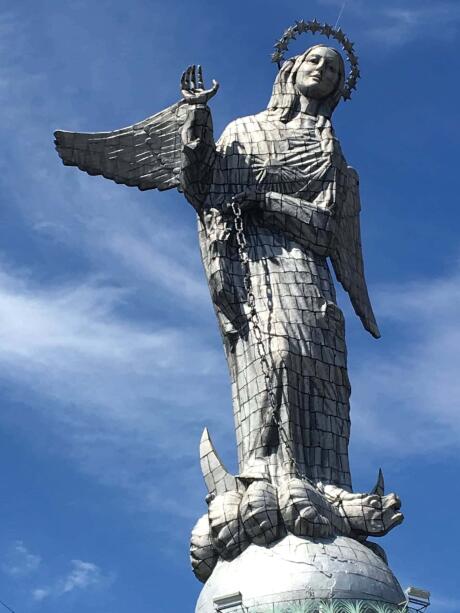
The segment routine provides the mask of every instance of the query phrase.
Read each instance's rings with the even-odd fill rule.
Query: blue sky
[[[54,128],[85,131],[110,130],[134,123],[177,101],[180,75],[189,63],[203,63],[206,77],[219,79],[222,87],[212,104],[217,135],[232,118],[263,110],[276,72],[268,59],[273,43],[295,19],[315,17],[335,23],[343,0],[276,1],[96,0],[0,1],[0,107],[2,111],[0,161],[0,457],[3,465],[0,504],[0,598],[17,612],[174,613],[192,611],[200,588],[188,567],[189,529],[206,508],[198,461],[198,441],[206,424],[229,467],[235,471],[235,448],[227,371],[199,257],[193,210],[176,192],[142,193],[62,166],[52,146]],[[338,108],[334,122],[347,159],[360,172],[363,207],[362,220],[367,276],[383,339],[376,341],[363,331],[343,294],[338,297],[346,314],[351,378],[353,389],[351,458],[355,490],[371,488],[381,465],[389,488],[401,495],[407,522],[381,541],[403,586],[416,585],[433,590],[433,612],[460,611],[458,591],[459,420],[460,374],[460,263],[458,187],[460,5],[457,0],[348,0],[340,24],[356,43],[364,75],[354,100]],[[316,40],[305,37],[293,52]]]

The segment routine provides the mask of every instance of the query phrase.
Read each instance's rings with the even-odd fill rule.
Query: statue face
[[[307,98],[320,99],[325,98],[332,94],[337,87],[340,76],[340,64],[338,55],[334,50],[327,47],[318,47],[311,50],[307,55],[297,73],[296,80],[296,85],[300,93]]]

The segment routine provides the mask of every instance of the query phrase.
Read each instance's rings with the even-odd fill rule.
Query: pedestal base
[[[238,557],[230,562],[219,560],[211,576],[204,586],[197,604],[196,613],[215,613],[214,599],[238,592],[242,593],[244,609],[250,611],[257,606],[257,613],[273,612],[280,613],[294,603],[307,603],[316,600],[372,601],[397,605],[406,601],[405,596],[398,582],[386,564],[367,547],[352,539],[340,536],[324,540],[299,538],[291,534],[269,547],[262,547],[252,544]]]

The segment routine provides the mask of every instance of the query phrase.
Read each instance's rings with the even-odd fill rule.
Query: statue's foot
[[[251,463],[246,465],[241,473],[237,475],[240,480],[245,481],[263,480],[270,481],[270,473],[268,467],[267,461],[264,459],[254,459]]]

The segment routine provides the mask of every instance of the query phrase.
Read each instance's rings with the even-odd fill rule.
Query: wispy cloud
[[[446,612],[458,612],[460,609],[460,600],[453,598],[439,598],[434,595],[431,599],[431,603],[434,611]]]
[[[64,594],[75,590],[76,589],[86,589],[91,586],[98,585],[102,579],[101,569],[93,563],[88,562],[84,562],[80,560],[73,560],[72,563],[73,568],[66,578],[63,580],[62,591]]]
[[[29,575],[38,570],[41,564],[42,560],[41,556],[31,553],[27,548],[22,541],[16,541],[9,549],[5,555],[1,564],[2,571],[12,577],[21,578]]]
[[[458,33],[460,24],[460,8],[457,4],[440,2],[433,5],[407,7],[403,5],[382,9],[380,20],[368,30],[368,36],[388,45],[400,46],[418,38],[430,39],[434,38],[443,39],[450,38]]]
[[[53,131],[58,127],[78,129],[88,119],[78,115],[77,106],[67,99],[59,104],[51,95],[44,98],[43,93],[54,86],[46,72],[33,72],[19,61],[26,47],[25,36],[21,22],[10,13],[0,13],[0,48],[11,60],[0,65],[0,94],[5,130],[11,130],[8,148],[0,151],[1,185],[5,199],[35,240],[51,249],[67,250],[67,254],[86,260],[86,266],[126,284],[128,280],[153,296],[160,293],[161,301],[174,301],[176,310],[187,310],[190,305],[201,308],[207,299],[207,290],[200,263],[196,234],[189,226],[195,215],[183,198],[174,194],[140,193],[135,189],[117,186],[99,178],[91,178],[75,169],[64,168],[53,148]],[[174,215],[164,209],[165,201],[174,211],[181,200],[180,214]],[[38,101],[31,116],[30,99]],[[60,120],[66,125],[57,126]]]
[[[74,592],[85,591],[92,589],[103,589],[109,587],[115,580],[115,574],[103,572],[96,563],[74,559],[69,562],[69,569],[67,573],[50,578],[50,565],[44,562],[42,556],[30,552],[23,541],[16,541],[9,548],[2,559],[0,569],[6,574],[17,581],[23,590],[40,581],[40,577],[44,584],[31,590],[32,599],[37,603],[49,598],[58,598]]]
[[[37,588],[32,591],[32,596],[34,601],[40,602],[47,598],[50,594],[50,590],[45,588]]]
[[[104,587],[108,587],[114,580],[114,576],[105,575],[99,566],[91,562],[87,562],[79,560],[71,560],[71,569],[67,575],[57,579],[55,583],[48,587],[35,588],[32,592],[32,596],[35,601],[40,602],[49,598],[59,598],[71,593]]]
[[[181,372],[186,364],[186,347],[182,344],[183,340],[175,327],[159,327],[153,324],[139,325],[117,313],[126,302],[128,291],[105,284],[103,280],[91,279],[78,285],[41,286],[0,268],[0,315],[3,323],[0,333],[0,359],[6,367],[21,365],[21,372],[52,369],[56,375],[68,373],[86,372],[88,376],[97,364],[112,370],[134,374],[142,372],[157,372],[165,370]],[[195,367],[206,370],[208,362],[205,355]],[[86,398],[86,391],[80,391]],[[189,336],[195,336],[191,330]]]
[[[181,327],[160,327],[135,322],[124,316],[120,308],[129,297],[124,290],[105,285],[96,279],[85,284],[43,288],[35,286],[28,277],[18,278],[6,269],[0,272],[0,317],[5,323],[0,338],[0,360],[3,378],[20,382],[36,398],[41,398],[34,410],[46,418],[80,466],[98,479],[129,490],[142,498],[145,507],[161,509],[181,515],[185,512],[173,493],[190,482],[190,459],[196,459],[197,422],[207,423],[218,429],[222,414],[230,415],[230,399],[216,414],[215,407],[221,405],[220,397],[229,385],[221,352],[185,324]],[[353,371],[353,443],[398,455],[417,454],[428,450],[446,454],[459,446],[460,424],[455,398],[460,397],[460,383],[456,372],[460,358],[460,272],[456,269],[451,276],[373,289],[375,307],[390,337],[399,339],[397,345],[383,347],[377,343],[371,353],[360,354]],[[175,470],[177,480],[171,490],[146,475],[144,467],[156,458],[165,465],[164,474]],[[228,418],[225,428],[232,428]]]
[[[60,268],[44,280],[40,269],[14,263],[0,265],[0,315],[5,323],[0,332],[0,362],[3,380],[26,399],[23,410],[41,416],[66,453],[72,456],[80,468],[98,479],[136,493],[147,507],[166,508],[179,515],[190,511],[177,502],[176,489],[190,489],[191,458],[195,459],[201,421],[216,430],[231,429],[229,382],[198,257],[195,233],[189,229],[193,215],[184,202],[176,215],[149,206],[160,194],[142,194],[62,167],[51,145],[51,134],[58,117],[69,129],[88,124],[71,103],[59,109],[50,96],[33,111],[40,116],[31,118],[29,99],[43,99],[42,91],[53,91],[53,85],[45,74],[26,72],[14,62],[0,73],[0,96],[13,133],[10,150],[3,152],[5,191],[28,229],[48,250],[56,246],[57,261],[63,249],[83,265],[76,280]],[[409,288],[394,287],[382,290],[376,310],[392,324],[405,326],[413,332],[400,352],[390,360],[375,354],[367,367],[358,368],[353,377],[353,439],[369,440],[400,453],[416,452],[427,445],[448,448],[456,445],[458,426],[449,396],[459,392],[452,365],[458,357],[453,340],[458,319],[451,311],[447,331],[420,309],[425,300],[417,284]],[[349,2],[346,8],[362,15],[373,37],[401,24],[417,37],[434,10],[440,22],[447,21],[452,3],[429,4]],[[4,17],[0,32],[2,48],[21,54],[21,24]],[[425,281],[427,285],[449,303],[457,278]],[[172,485],[146,474],[153,464],[166,466],[163,475],[175,469],[178,481]],[[160,202],[178,206],[172,194],[162,194]],[[402,296],[417,303],[412,309],[401,307]],[[404,322],[395,322],[393,304],[397,305]],[[381,407],[394,417],[393,421],[381,418]],[[404,39],[395,35],[386,38],[400,44]],[[441,436],[431,436],[434,426]],[[233,438],[229,436],[228,447],[233,447]],[[457,9],[450,15],[455,23]],[[397,398],[390,391],[398,387]],[[163,310],[159,325],[158,310]]]
[[[460,361],[460,272],[457,267],[451,276],[440,278],[429,278],[408,284],[385,287],[374,293],[376,309],[393,338],[398,338],[399,342],[381,352],[378,347],[370,354],[360,357],[361,365],[356,368],[354,383],[354,436],[388,449],[397,454],[423,453],[436,450],[440,453],[458,448],[460,439],[460,420],[457,400],[460,396],[460,381],[458,375],[458,365]]]
[[[58,108],[51,95],[44,104],[38,103],[31,118],[29,99],[43,100],[43,92],[54,89],[45,73],[32,74],[16,62],[11,70],[3,69],[0,91],[4,112],[10,115],[12,130],[9,153],[0,152],[4,197],[35,242],[54,255],[46,273],[31,259],[21,266],[11,258],[0,263],[0,314],[3,323],[0,333],[0,360],[3,382],[8,385],[13,397],[21,396],[21,412],[47,423],[45,437],[53,436],[61,442],[63,453],[70,454],[80,468],[99,480],[132,491],[138,498],[140,507],[168,508],[179,514],[192,513],[171,496],[175,487],[149,475],[146,467],[160,459],[170,470],[177,469],[184,489],[190,488],[188,474],[189,458],[196,458],[200,423],[215,424],[214,431],[221,429],[218,407],[222,402],[221,382],[227,377],[221,349],[216,343],[217,333],[199,256],[193,213],[182,199],[180,213],[165,212],[165,201],[176,211],[178,197],[171,194],[141,194],[62,166],[52,146],[52,132],[59,120],[66,129],[86,124],[71,101]],[[21,52],[21,22],[5,27],[0,46]],[[10,417],[20,429],[25,416],[11,410]],[[76,271],[65,266],[66,257],[78,262]],[[156,197],[159,201],[158,209],[150,206]],[[3,24],[13,23],[4,16]]]
[[[366,29],[364,36],[369,39],[390,47],[398,47],[419,38],[430,39],[443,39],[450,38],[460,31],[460,7],[456,1],[446,0],[433,3],[422,0],[389,0],[384,3],[377,0],[346,0],[344,13],[345,17],[349,13],[359,22],[363,23]],[[337,7],[340,11],[344,4],[343,0],[319,0],[320,4]]]
[[[127,292],[95,280],[79,285],[61,285],[57,287],[39,287],[26,277],[18,278],[5,269],[0,271],[0,360],[3,380],[21,385],[24,397],[35,398],[33,411],[45,419],[82,467],[104,481],[141,490],[146,504],[168,504],[167,497],[160,499],[154,495],[153,481],[145,473],[145,464],[151,459],[164,454],[170,457],[170,463],[183,463],[186,455],[192,453],[188,427],[201,418],[215,423],[217,416],[212,414],[212,402],[218,402],[218,391],[226,376],[221,353],[186,321],[180,326],[160,327],[151,321],[136,323],[122,314]],[[194,407],[194,414],[189,414],[188,407]],[[123,466],[117,461],[123,456]]]

